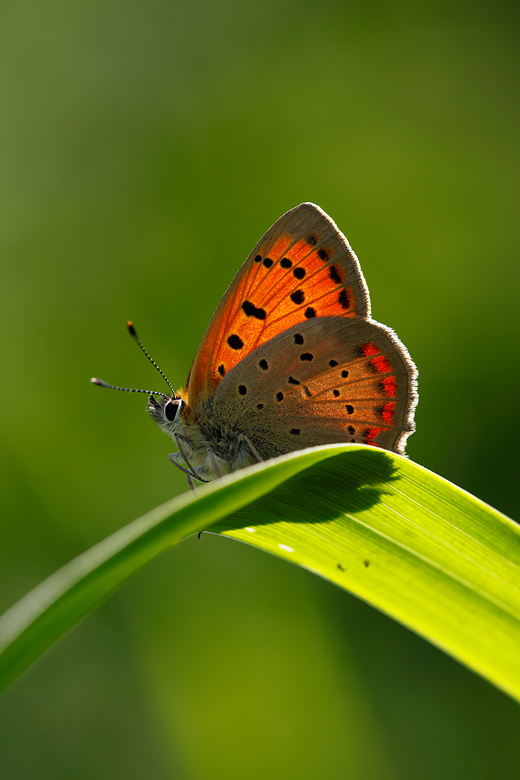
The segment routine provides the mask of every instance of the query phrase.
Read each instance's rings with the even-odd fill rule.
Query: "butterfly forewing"
[[[369,317],[370,311],[368,291],[357,260],[346,239],[327,215],[314,204],[304,203],[288,212],[271,227],[242,266],[215,312],[197,352],[189,378],[188,395],[191,407],[209,399],[223,378],[254,350],[295,325],[324,317],[334,317],[351,319]]]
[[[417,399],[415,390],[416,370],[405,348],[391,330],[374,322],[333,317],[314,319],[292,327],[252,352],[224,377],[215,394],[212,413],[221,425],[230,420],[239,421],[240,430],[247,435],[264,458],[315,445],[338,442],[366,443],[403,453],[407,436],[414,430],[413,413]]]

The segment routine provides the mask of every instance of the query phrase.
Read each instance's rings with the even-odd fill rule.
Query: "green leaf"
[[[334,445],[292,454],[231,475],[171,501],[140,518],[72,561],[29,594],[0,619],[0,689],[6,686],[57,639],[103,601],[144,564],[193,533],[206,529],[246,542],[309,569],[362,598],[414,630],[510,694],[520,699],[520,529],[516,524],[476,498],[412,462],[386,451],[355,445]]]

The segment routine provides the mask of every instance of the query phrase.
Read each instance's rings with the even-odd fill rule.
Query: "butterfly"
[[[149,394],[148,413],[161,429],[177,443],[178,452],[168,456],[186,475],[191,488],[194,480],[207,481],[252,464],[307,447],[336,443],[371,444],[403,455],[407,438],[414,430],[414,411],[418,398],[416,390],[417,371],[408,351],[391,329],[371,319],[369,292],[356,256],[331,218],[315,204],[303,203],[284,214],[260,240],[238,272],[213,315],[194,358],[185,388],[175,392],[171,384],[143,347],[131,323],[127,323],[131,334],[170,386],[171,394],[115,387],[95,378],[90,381],[105,387]]]

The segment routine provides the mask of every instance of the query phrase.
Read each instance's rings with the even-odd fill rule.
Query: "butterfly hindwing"
[[[309,203],[304,203],[288,212],[275,223],[259,242],[239,271],[216,310],[196,354],[187,385],[189,403],[193,407],[208,400],[224,377],[251,352],[293,326],[323,317],[334,317],[351,319],[368,317],[370,313],[368,290],[357,259],[346,239],[331,219],[318,207]]]
[[[293,326],[249,354],[223,378],[216,391],[213,401],[215,420],[221,424],[231,420],[239,420],[241,429],[250,439],[264,459],[305,447],[338,442],[366,443],[403,453],[407,436],[414,430],[413,413],[417,400],[415,389],[416,369],[405,348],[390,329],[371,321],[334,317],[315,319]]]

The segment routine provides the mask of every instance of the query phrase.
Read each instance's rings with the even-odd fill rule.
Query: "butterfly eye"
[[[172,400],[169,400],[164,406],[162,410],[162,415],[165,421],[169,422],[173,422],[177,417],[182,407],[183,403],[182,399],[176,399]]]

